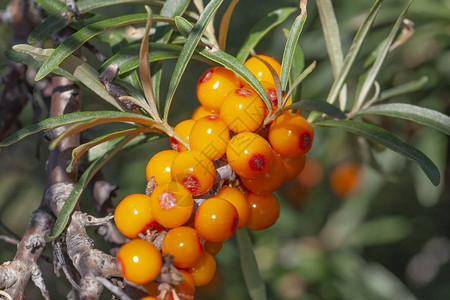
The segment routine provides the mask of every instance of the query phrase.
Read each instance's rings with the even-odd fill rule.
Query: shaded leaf
[[[436,166],[427,156],[417,149],[402,141],[397,137],[388,131],[374,125],[366,123],[349,120],[329,120],[313,123],[318,126],[332,127],[342,129],[354,134],[362,136],[367,139],[374,142],[379,143],[388,148],[413,161],[418,164],[434,185],[438,185],[440,181],[440,174],[438,169]]]
[[[440,131],[447,135],[450,135],[450,117],[439,112],[434,110],[409,104],[399,103],[394,103],[392,104],[383,104],[370,107],[362,110],[356,113],[356,115],[365,115],[372,114],[381,115],[405,119],[410,120],[423,125],[431,127]]]
[[[168,120],[168,115],[173,97],[183,74],[192,56],[194,51],[204,32],[207,26],[215,14],[217,10],[223,1],[224,0],[211,0],[205,8],[203,12],[187,38],[176,64],[170,81],[166,99],[164,109],[164,120]]]
[[[246,40],[243,44],[236,56],[237,60],[241,62],[245,61],[249,54],[251,49],[253,49],[264,36],[272,29],[287,19],[291,14],[297,10],[297,8],[281,8],[271,12],[264,17],[256,24],[252,27]]]
[[[324,101],[316,100],[302,100],[297,102],[296,102],[282,109],[282,111],[284,111],[296,108],[298,109],[315,111],[326,114],[332,117],[340,119],[345,119],[346,115],[340,110],[335,106]]]
[[[241,265],[241,269],[243,273],[245,282],[249,293],[252,300],[263,300],[267,299],[266,291],[265,286],[260,274],[255,256],[253,251],[252,244],[248,231],[246,228],[243,227],[236,231],[236,237],[238,246],[239,254]]]
[[[380,96],[379,101],[382,101],[396,96],[401,95],[412,92],[417,91],[421,89],[427,84],[429,80],[427,76],[421,76],[421,77],[417,79],[392,88],[390,89],[385,90],[380,93]]]

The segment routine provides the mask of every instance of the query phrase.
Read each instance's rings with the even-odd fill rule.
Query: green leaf
[[[338,75],[335,79],[327,97],[326,101],[330,103],[334,103],[340,92],[345,82],[349,72],[360,50],[362,45],[365,40],[370,29],[373,23],[383,1],[384,0],[377,0],[372,7],[365,19],[362,25],[360,26],[351,46],[344,60],[341,68]]]
[[[65,40],[64,42],[55,49],[50,56],[44,63],[37,73],[35,79],[39,80],[47,75],[66,58],[90,39],[106,31],[119,27],[127,25],[146,22],[147,19],[146,14],[133,14],[104,20],[91,24],[78,31]],[[172,21],[170,18],[154,17],[155,21]]]
[[[359,110],[362,106],[374,82],[376,77],[380,70],[381,66],[385,60],[389,51],[389,49],[393,42],[397,33],[400,28],[405,15],[408,9],[412,2],[412,0],[410,0],[401,13],[389,34],[387,39],[381,48],[376,59],[368,73],[366,78],[362,86],[354,106],[355,111]]]
[[[291,28],[285,47],[281,66],[280,77],[281,88],[283,91],[286,89],[289,78],[289,74],[291,70],[293,62],[294,56],[298,42],[298,40],[301,34],[302,30],[307,18],[306,4],[305,1],[301,1],[301,6],[303,2],[301,13],[295,20]]]
[[[110,152],[103,156],[99,158],[86,169],[81,177],[74,187],[70,194],[66,200],[63,206],[51,231],[50,235],[45,238],[47,242],[55,240],[63,231],[67,225],[71,215],[82,193],[85,189],[90,181],[102,166],[119,151],[124,146],[135,136],[131,136],[129,137],[125,137],[121,143],[114,149]]]
[[[236,231],[236,236],[238,245],[239,253],[241,264],[241,269],[243,273],[245,282],[249,293],[252,300],[263,300],[267,299],[267,296],[265,287],[264,282],[261,277],[253,250],[251,240],[247,229],[243,227]]]
[[[434,110],[409,104],[397,103],[391,104],[383,104],[370,107],[362,110],[356,113],[355,115],[368,115],[372,114],[388,116],[393,117],[410,120],[423,125],[431,127],[440,131],[447,135],[450,135],[450,117],[439,112]]]
[[[0,143],[0,147],[5,147],[15,143],[32,134],[64,125],[72,124],[74,123],[98,120],[102,120],[106,123],[107,121],[112,122],[133,122],[139,124],[150,126],[154,126],[154,120],[144,116],[128,112],[106,111],[89,111],[87,112],[79,112],[71,113],[60,116],[49,118],[15,132]]]
[[[106,101],[120,110],[123,110],[116,101],[109,93],[99,79],[99,75],[95,69],[79,58],[71,55],[60,63],[59,67],[68,72],[79,81]],[[54,51],[53,49],[43,49],[24,44],[21,44],[13,46],[13,50],[23,53],[29,54],[34,60],[41,62],[46,60]]]
[[[224,0],[211,0],[205,8],[203,12],[187,38],[176,64],[170,81],[166,99],[164,109],[164,120],[167,121],[170,108],[173,97],[183,74],[203,34],[207,26],[215,14],[217,10],[223,1]]]
[[[420,90],[427,84],[429,80],[427,76],[421,76],[421,77],[415,80],[413,80],[404,84],[385,90],[380,93],[379,101],[383,101],[390,98],[408,93],[413,92]]]
[[[418,164],[434,185],[438,185],[440,181],[440,174],[438,169],[434,163],[425,155],[421,151],[402,141],[397,137],[388,131],[374,125],[366,123],[349,120],[329,120],[313,123],[318,126],[332,127],[342,129],[354,134],[362,136],[367,139],[374,142],[379,143],[388,148],[413,161]]]
[[[297,78],[295,78],[293,83],[292,83],[290,88],[289,90],[284,97],[283,103],[282,106],[284,106],[288,99],[300,83],[314,70],[316,65],[316,61],[313,61],[308,67],[299,74]],[[295,102],[297,101],[292,101]]]
[[[271,12],[264,17],[256,24],[252,27],[246,40],[240,49],[236,57],[238,61],[243,62],[245,61],[249,54],[251,49],[253,49],[264,36],[272,29],[287,19],[291,14],[297,10],[297,8],[281,8]]]
[[[64,9],[52,15],[45,19],[32,31],[28,37],[27,42],[31,44],[37,43],[41,41],[62,29],[70,22],[65,14],[67,14],[67,9]]]
[[[298,109],[315,111],[326,114],[332,117],[341,119],[345,119],[347,117],[346,116],[340,109],[335,106],[324,101],[316,100],[303,100],[296,102],[282,109],[282,111],[284,111],[297,108]]]

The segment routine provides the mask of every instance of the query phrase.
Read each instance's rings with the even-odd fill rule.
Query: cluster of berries
[[[115,211],[115,221],[119,230],[132,240],[121,247],[117,255],[117,262],[125,279],[138,284],[144,284],[150,295],[157,295],[164,255],[170,255],[183,280],[170,291],[182,299],[193,299],[195,287],[207,284],[215,274],[216,264],[213,257],[222,248],[222,242],[232,237],[236,230],[243,226],[253,230],[261,230],[273,225],[279,217],[280,207],[273,193],[285,180],[295,178],[304,167],[306,153],[311,147],[314,135],[311,125],[297,112],[283,112],[268,124],[264,124],[269,112],[264,102],[252,88],[231,71],[222,67],[215,67],[206,71],[198,81],[197,96],[201,105],[196,109],[189,120],[181,121],[173,131],[187,143],[184,144],[172,137],[170,141],[172,149],[159,152],[150,159],[146,168],[147,180],[156,184],[150,193],[129,195],[120,202]],[[277,112],[279,103],[272,73],[262,60],[266,61],[279,75],[281,67],[272,57],[261,55],[250,59],[244,64],[261,82],[271,101],[273,113]],[[154,243],[160,236],[162,241],[158,250]],[[146,239],[150,234],[154,239],[153,244]]]

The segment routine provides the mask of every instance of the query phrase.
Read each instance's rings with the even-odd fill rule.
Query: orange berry
[[[180,300],[190,300],[194,299],[195,288],[195,284],[193,276],[187,271],[181,269],[177,269],[181,274],[184,280],[179,284],[174,286],[174,289],[177,295]],[[144,287],[149,295],[155,296],[160,294],[159,288],[160,282],[152,281],[145,284],[144,283]],[[165,300],[174,300],[172,292],[166,296]],[[154,299],[159,299],[158,297]]]
[[[152,176],[158,185],[166,183],[171,180],[171,166],[174,159],[178,152],[173,150],[164,150],[159,152],[152,156],[148,163],[146,167],[146,177],[148,182]]]
[[[252,74],[254,74],[256,78],[260,81],[264,81],[270,83],[274,85],[274,80],[272,74],[267,66],[261,61],[255,57],[250,57],[243,65],[248,68]],[[278,76],[280,76],[281,68],[281,64],[271,56],[263,55],[258,55],[259,58],[265,61],[274,68]],[[245,85],[245,81],[241,79],[241,83]]]
[[[293,158],[291,158],[285,157],[278,153],[277,154],[277,155],[281,160],[283,163],[285,171],[285,180],[287,180],[295,178],[303,169],[304,168],[306,159],[305,160],[305,155],[301,155],[297,157]]]
[[[270,101],[272,109],[272,111],[276,111],[283,100],[283,99],[278,100],[277,95],[276,89],[274,84],[265,81],[261,81],[261,84],[266,92]],[[290,96],[285,105],[286,106],[292,104],[292,99]],[[249,89],[255,92],[256,93],[252,87],[251,87],[247,83],[244,87],[245,89]],[[268,113],[267,106],[265,109],[265,115],[269,114]]]
[[[117,254],[116,260],[119,270],[125,279],[136,284],[142,284],[151,281],[157,277],[161,270],[162,262],[161,254],[155,246],[149,242],[139,239],[134,239],[121,246]]]
[[[218,242],[214,242],[205,240],[204,247],[204,251],[206,251],[212,255],[214,256],[219,253],[222,248],[223,244],[224,243],[220,241]]]
[[[275,223],[279,216],[280,211],[280,207],[278,201],[275,196],[271,193],[263,194],[255,194],[250,192],[247,196],[250,206],[250,212],[249,217],[245,225],[248,228],[252,230],[261,230],[267,228],[271,226]]]
[[[211,115],[215,116],[219,116],[219,113],[210,111],[203,106],[199,105],[194,111],[191,116],[191,119],[196,120],[197,120],[206,116]]]
[[[221,198],[231,203],[236,209],[238,213],[239,221],[237,226],[237,230],[244,225],[248,218],[249,212],[249,204],[246,198],[242,192],[238,189],[233,187],[225,186],[221,188],[221,189],[215,197]]]
[[[271,125],[269,131],[269,141],[274,150],[284,156],[289,157],[297,157],[309,151],[312,145],[314,134],[312,127],[305,118],[298,114],[289,112],[286,112],[279,116]]]
[[[215,67],[207,70],[200,78],[197,84],[197,90],[196,88],[197,97],[202,106],[203,106],[209,110],[218,112],[224,98],[228,93],[230,91],[239,88],[240,86],[239,78],[231,71],[223,67]]]
[[[189,144],[190,139],[189,135],[192,127],[195,123],[195,120],[189,119],[181,122],[177,124],[174,128],[174,132],[178,134],[183,140]],[[188,150],[188,149],[177,140],[171,136],[170,140],[170,144],[172,149],[178,152],[182,152]]]
[[[196,261],[200,258],[203,252],[203,246],[201,240],[201,238],[195,229],[185,226],[174,228],[168,231],[165,236],[162,243],[162,253],[166,253],[170,254],[174,257],[173,262],[176,267],[181,268],[187,268],[193,266]]]
[[[307,188],[311,188],[317,185],[322,180],[323,174],[323,168],[321,165],[320,161],[314,158],[307,158],[305,162],[305,165],[301,173],[297,176],[297,180],[300,185],[305,187]]]
[[[229,131],[227,126],[222,119],[216,116],[206,116],[196,121],[190,132],[190,141],[191,149],[198,151],[205,155],[212,160],[216,160],[222,157],[225,153],[230,137]]]
[[[153,191],[151,197],[151,206],[152,212],[156,220],[162,225],[168,228],[172,228],[180,226],[187,222],[192,214],[193,206],[193,200],[190,192],[181,184],[172,181],[172,182],[157,186]]]
[[[344,197],[350,194],[355,191],[358,186],[360,182],[360,165],[355,162],[344,162],[335,167],[331,172],[330,177],[330,185],[333,192],[340,197]]]
[[[243,177],[252,178],[264,173],[270,165],[272,157],[272,150],[269,143],[263,138],[257,134],[249,132],[245,132],[235,135],[230,141],[227,148],[226,154],[228,162],[233,170],[239,175]]]
[[[137,238],[139,233],[143,233],[148,229],[160,229],[160,226],[152,215],[150,197],[143,194],[132,194],[125,197],[117,206],[114,213],[115,222],[118,229],[122,234],[129,238]]]
[[[211,281],[214,277],[216,268],[216,263],[212,255],[205,251],[202,256],[193,267],[188,270],[190,274],[192,274],[196,286],[201,286],[205,285]]]
[[[161,300],[156,297],[152,296],[151,296],[147,296],[140,299],[141,300]]]
[[[205,239],[211,241],[223,241],[229,239],[234,233],[239,220],[238,219],[238,213],[235,207],[229,202],[220,198],[209,198],[202,203],[198,208],[195,217],[194,226],[198,233]]]
[[[249,90],[240,88],[229,92],[223,101],[220,110],[220,116],[226,124],[230,130],[237,133],[249,131],[254,131],[259,127],[263,120],[266,106],[261,98],[256,93]]]
[[[274,153],[272,153],[272,161],[268,169],[263,173],[253,178],[249,178],[241,177],[243,184],[251,191],[255,193],[269,193],[273,192],[279,188],[283,182],[285,175],[285,169],[282,160]]]
[[[213,185],[215,177],[215,167],[211,160],[203,154],[198,151],[186,151],[178,154],[175,158],[173,162],[171,171],[172,175],[172,180],[176,181],[180,183],[195,196],[206,193]]]

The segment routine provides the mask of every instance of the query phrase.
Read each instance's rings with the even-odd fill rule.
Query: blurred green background
[[[304,171],[302,177],[315,178],[317,182],[306,182],[300,178],[286,182],[276,194],[282,206],[280,219],[270,229],[251,233],[259,266],[266,282],[269,299],[450,299],[450,227],[449,148],[448,137],[438,132],[407,121],[380,118],[373,120],[424,152],[437,164],[441,171],[441,184],[435,188],[415,165],[390,150],[375,151],[374,155],[388,176],[383,176],[365,163],[360,151],[364,144],[354,137],[334,129],[316,127],[314,145],[308,155],[315,167]],[[390,102],[405,102],[438,110],[448,115],[450,110],[450,0],[415,0],[406,16],[415,23],[415,34],[403,45],[390,54],[377,80],[383,90],[425,76],[429,80],[421,91],[394,98]],[[3,224],[21,237],[34,211],[39,205],[46,181],[45,164],[48,144],[38,134],[0,151],[0,234],[11,236]],[[315,2],[308,1],[308,17],[300,41],[307,65],[316,59],[317,68],[302,84],[302,99],[325,99],[333,78]],[[115,203],[130,193],[143,192],[145,187],[145,165],[155,152],[169,148],[168,139],[163,139],[120,153],[104,167],[103,173],[110,182],[119,186]],[[241,273],[236,242],[234,238],[226,242],[217,259],[219,267],[213,283],[198,289],[198,299],[249,299]],[[298,6],[297,1],[279,0],[240,0],[232,17],[228,39],[228,51],[235,55],[251,27],[266,14],[279,7]],[[349,90],[354,91],[365,58],[387,35],[406,1],[390,0],[384,3],[373,28],[350,74]],[[189,117],[196,106],[195,91],[196,80],[209,66],[192,60],[175,96],[171,113],[171,125]],[[374,1],[334,1],[344,52],[348,49],[357,30]],[[330,173],[346,160],[361,163],[357,189],[344,198],[335,195],[329,185]],[[282,28],[290,28],[294,15],[264,38],[255,51],[270,55],[281,61],[285,40]],[[66,278],[61,278],[55,283],[52,266],[41,260],[45,279],[51,291],[52,299],[64,298],[70,288]],[[83,90],[83,106],[85,110],[110,109],[93,94]],[[96,12],[113,16],[135,11],[144,12],[143,5],[122,5]],[[13,259],[16,247],[0,240],[0,262]],[[1,24],[0,53],[8,49],[11,32],[9,25]],[[32,122],[33,111],[30,102],[21,115],[17,129]],[[162,93],[166,91],[175,61],[168,61],[164,66]],[[27,292],[29,299],[39,299],[39,291],[31,283]],[[82,210],[92,212],[92,204],[87,193],[82,202]],[[8,63],[3,55],[0,59],[2,77],[8,72]],[[85,133],[91,139],[107,129],[102,127]],[[98,246],[103,248],[104,244],[94,231],[90,231]],[[95,43],[101,49],[108,49],[104,44]],[[0,1],[3,9],[8,1]],[[45,255],[52,256],[48,248]]]

